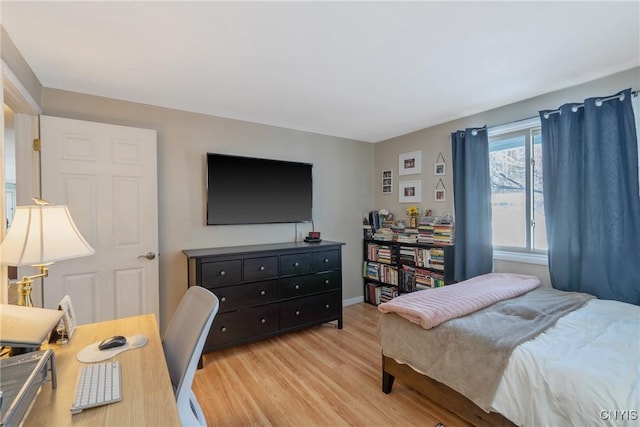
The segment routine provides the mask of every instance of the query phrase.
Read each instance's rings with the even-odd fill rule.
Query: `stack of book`
[[[380,292],[379,299],[376,304],[384,303],[389,301],[394,298],[398,296],[398,291],[397,287],[389,286],[380,286]]]
[[[418,242],[422,243],[433,244],[434,225],[433,227],[434,221],[433,217],[420,217],[418,224]]]
[[[417,260],[418,256],[418,252],[420,248],[400,246],[399,250],[399,254],[401,263],[411,263],[415,264]]]
[[[387,302],[394,298],[398,295],[398,290],[396,287],[390,286],[379,285],[371,283],[367,283],[366,288],[367,289],[365,297],[366,301],[378,305]]]
[[[410,292],[444,286],[444,277],[443,275],[426,269],[404,265],[403,268],[403,278],[401,291],[406,292]]]
[[[438,223],[434,225],[433,244],[450,245],[454,244],[454,228],[451,222]]]
[[[405,228],[402,232],[397,235],[396,240],[397,241],[403,243],[416,243],[418,240],[419,235],[418,233],[418,229],[410,228]]]
[[[444,249],[440,248],[434,248],[436,247],[428,249],[429,254],[428,259],[428,264],[424,265],[424,266],[438,270],[444,271]]]
[[[372,237],[376,240],[387,241],[393,241],[394,239],[394,234],[390,228],[381,228],[377,230],[376,230]]]
[[[446,217],[422,217],[419,219],[418,232],[418,237],[417,241],[421,243],[443,245],[454,245],[454,226],[450,218]]]
[[[397,285],[398,281],[398,273],[397,268],[387,265],[375,262],[365,261],[363,267],[363,277],[390,284]]]
[[[394,252],[391,247],[387,246],[381,246],[370,242],[367,246],[368,253],[367,255],[369,260],[387,264],[395,263],[395,256]]]

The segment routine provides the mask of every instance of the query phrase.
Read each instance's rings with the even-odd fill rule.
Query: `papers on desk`
[[[0,321],[2,325],[0,329],[0,345],[4,346],[21,347],[39,347],[44,341],[63,316],[64,312],[59,310],[54,310],[6,304],[0,304]]]

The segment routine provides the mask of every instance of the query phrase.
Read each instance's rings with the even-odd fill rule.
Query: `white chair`
[[[171,380],[174,388],[180,420],[183,426],[206,426],[206,421],[203,413],[191,388],[194,376],[204,344],[215,316],[219,308],[219,300],[215,295],[203,287],[194,286],[189,288],[182,299],[163,336],[162,344]]]

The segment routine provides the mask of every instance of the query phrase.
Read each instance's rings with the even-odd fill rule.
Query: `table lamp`
[[[34,279],[48,276],[48,266],[57,261],[92,255],[96,252],[85,240],[75,225],[66,206],[62,205],[53,205],[43,200],[33,198],[37,205],[17,206],[10,229],[0,247],[1,264],[16,266],[28,265],[40,268],[40,274],[22,277],[17,283],[19,287],[19,305],[32,307],[31,292],[31,286]]]

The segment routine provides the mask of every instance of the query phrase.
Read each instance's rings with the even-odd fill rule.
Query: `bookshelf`
[[[377,305],[387,301],[400,294],[447,285],[453,283],[454,246],[441,244],[420,242],[416,239],[411,239],[407,241],[389,240],[380,240],[369,237],[365,236],[363,243],[363,262],[364,296],[365,302]]]

